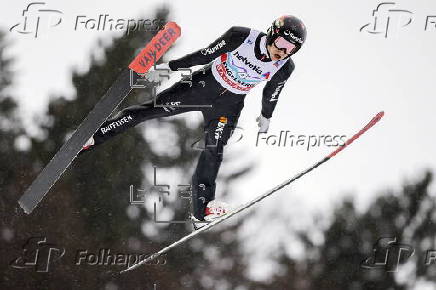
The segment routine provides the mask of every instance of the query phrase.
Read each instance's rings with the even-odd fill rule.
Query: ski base
[[[187,241],[214,226],[226,220],[240,212],[252,206],[298,179],[321,165],[331,159],[371,128],[384,116],[384,112],[382,111],[375,116],[357,133],[350,138],[340,147],[310,167],[299,173],[263,194],[240,206],[236,209],[199,228],[175,242],[139,262],[120,272],[120,274],[133,270],[144,264],[153,260],[177,246]]]

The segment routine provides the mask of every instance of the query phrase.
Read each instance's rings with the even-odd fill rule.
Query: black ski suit
[[[205,147],[202,151],[195,171],[192,178],[193,215],[198,219],[203,220],[207,203],[215,198],[215,182],[223,156],[223,149],[236,126],[239,116],[244,104],[245,93],[236,93],[232,92],[217,81],[212,71],[213,60],[235,50],[245,41],[253,30],[242,27],[233,27],[206,48],[185,56],[177,60],[173,60],[168,63],[173,72],[181,68],[187,68],[197,65],[205,65],[203,69],[193,73],[191,82],[192,86],[186,82],[178,82],[169,88],[156,95],[156,102],[158,106],[154,106],[153,101],[125,108],[112,118],[103,123],[99,129],[94,135],[95,145],[101,144],[108,139],[142,122],[153,118],[171,116],[190,111],[201,111],[204,117]],[[261,113],[265,118],[270,118],[277,102],[278,96],[284,84],[294,69],[294,64],[290,58],[282,62],[279,70],[269,79],[263,90],[262,107]],[[256,58],[266,63],[271,61],[266,52],[265,48],[260,46],[261,39],[266,37],[264,33],[258,33],[256,40],[251,42]],[[243,59],[249,66],[251,59]],[[180,105],[188,105],[191,107],[177,107]],[[260,70],[256,67],[251,65],[252,68]]]

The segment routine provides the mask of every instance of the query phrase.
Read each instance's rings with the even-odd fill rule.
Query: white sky
[[[265,31],[274,18],[284,14],[294,14],[303,19],[308,29],[307,43],[294,58],[296,69],[282,92],[271,122],[270,134],[288,130],[296,134],[318,135],[335,134],[351,136],[379,111],[384,110],[386,114],[382,121],[349,148],[332,160],[268,200],[261,207],[257,206],[257,225],[269,223],[264,218],[274,213],[278,204],[288,220],[304,224],[302,218],[307,210],[327,213],[328,208],[339,202],[345,194],[354,193],[361,206],[365,206],[379,189],[389,187],[398,188],[405,177],[412,178],[419,176],[423,168],[436,168],[435,130],[436,118],[436,101],[434,95],[434,77],[436,73],[436,28],[431,26],[424,32],[427,15],[436,15],[436,1],[397,1],[395,8],[412,11],[412,24],[399,29],[394,21],[403,21],[410,16],[392,17],[391,34],[387,39],[382,36],[358,31],[363,25],[373,21],[372,11],[378,5],[378,1],[215,1],[92,1],[78,0],[73,2],[64,1],[46,1],[47,8],[63,11],[63,22],[59,26],[42,32],[37,39],[15,32],[7,33],[11,46],[8,54],[17,58],[14,67],[17,73],[12,93],[18,97],[28,126],[32,130],[31,117],[44,111],[50,94],[60,93],[74,97],[70,74],[72,67],[87,69],[90,54],[100,55],[95,48],[98,40],[109,41],[114,34],[110,32],[73,31],[75,16],[80,15],[97,18],[99,14],[108,14],[113,18],[136,18],[146,15],[161,3],[170,3],[172,14],[169,18],[182,26],[182,36],[166,59],[182,56],[208,44],[233,25],[245,26]],[[244,140],[228,148],[226,156],[242,154],[259,162],[254,173],[240,181],[231,203],[237,204],[265,191],[309,166],[332,150],[328,147],[320,147],[307,152],[304,148],[268,146],[255,147],[257,125],[254,120],[260,111],[261,86],[246,97],[245,107],[239,122],[244,129]],[[11,1],[1,9],[0,27],[7,28],[21,21],[21,12],[30,1]],[[263,237],[274,236],[280,241],[280,229],[270,226],[260,230]],[[250,245],[269,247],[260,249],[265,255],[280,242],[272,246],[259,239]],[[247,225],[246,233],[259,233],[259,227]]]

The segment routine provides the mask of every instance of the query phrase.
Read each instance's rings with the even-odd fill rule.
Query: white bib
[[[216,80],[225,88],[235,94],[246,94],[255,86],[262,81],[268,80],[282,67],[286,60],[264,62],[258,59],[255,54],[255,42],[260,32],[255,30],[250,30],[250,34],[239,47],[232,51],[222,54],[213,61],[212,68],[212,72]],[[260,46],[265,46],[266,36],[264,36],[260,42]]]

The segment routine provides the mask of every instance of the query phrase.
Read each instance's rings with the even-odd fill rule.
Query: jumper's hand
[[[260,116],[256,118],[257,123],[258,121],[259,133],[267,133],[269,127],[270,121],[270,119],[266,118],[261,115]]]
[[[172,71],[167,63],[161,63],[163,64],[156,65],[150,68],[150,70],[146,73],[144,74],[144,78],[150,82],[160,82],[161,79],[165,77],[168,79],[169,79],[169,73]]]

